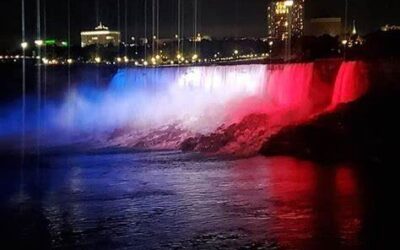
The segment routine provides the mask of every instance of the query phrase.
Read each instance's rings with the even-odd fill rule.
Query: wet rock
[[[264,114],[252,114],[245,117],[241,122],[230,125],[226,127],[222,126],[213,133],[207,135],[203,135],[186,139],[180,146],[180,149],[184,151],[193,151],[205,153],[224,154],[249,155],[258,151],[261,146],[266,135],[270,131],[272,131],[269,126],[270,125],[268,115]]]

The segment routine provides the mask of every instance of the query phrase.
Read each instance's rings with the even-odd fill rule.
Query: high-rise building
[[[295,37],[299,37],[303,35],[304,27],[304,4],[305,0],[272,0],[268,7],[267,20],[268,18],[268,38],[272,40],[279,40],[283,41],[289,38]]]
[[[111,31],[105,26],[101,23],[99,23],[101,24],[92,31],[85,31],[81,32],[81,46],[84,47],[91,45],[101,45],[106,46],[110,44],[114,45],[112,46],[117,46],[120,42],[120,32],[118,31]]]

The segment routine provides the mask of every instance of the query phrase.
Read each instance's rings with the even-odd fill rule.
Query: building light
[[[195,53],[192,57],[192,60],[197,60],[198,59],[198,55],[196,54]]]
[[[70,64],[71,64],[73,63],[73,59],[69,58],[68,60],[67,58],[67,63]]]
[[[35,40],[34,42],[36,46],[40,47],[43,46],[44,43],[43,40]]]
[[[148,62],[146,61],[144,61],[143,64],[144,66],[148,66]]]
[[[49,60],[46,58],[42,58],[42,62],[47,65],[48,63],[49,65]]]
[[[28,48],[28,43],[26,42],[22,42],[21,44],[21,48],[24,50]]]
[[[101,62],[101,58],[99,57],[95,57],[95,61],[96,63],[100,63]]]
[[[286,7],[290,7],[294,5],[294,1],[292,0],[288,0],[284,2],[284,4]]]
[[[234,50],[234,54],[237,55],[239,54],[239,51],[238,50]]]
[[[116,59],[118,63],[122,62],[122,58],[121,57],[117,57]]]

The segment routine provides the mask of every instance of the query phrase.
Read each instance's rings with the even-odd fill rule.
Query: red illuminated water
[[[346,62],[341,65],[334,85],[334,89],[332,97],[332,104],[334,107],[340,104],[354,101],[367,92],[369,85],[367,74],[366,65],[361,62]]]

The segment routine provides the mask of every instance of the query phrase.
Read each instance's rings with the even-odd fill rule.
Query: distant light
[[[136,66],[140,63],[137,61],[134,62],[135,66]]]
[[[49,60],[46,58],[42,58],[42,62],[45,64],[49,64]]]
[[[182,55],[178,53],[177,55],[177,59],[181,59],[182,57]]]
[[[161,59],[161,56],[160,55],[156,55],[156,59],[159,60]]]
[[[129,62],[129,58],[126,56],[124,56],[124,62],[127,63]]]
[[[156,40],[157,38],[157,36],[153,36],[153,39]]]
[[[234,54],[237,55],[239,54],[239,51],[238,50],[234,50]]]
[[[342,40],[342,44],[345,45],[347,45],[348,41],[346,40]]]
[[[292,0],[286,0],[284,3],[284,4],[286,7],[290,7],[294,5],[294,1]]]
[[[95,57],[95,61],[96,63],[100,63],[101,62],[101,58],[99,57]]]
[[[117,57],[116,59],[119,64],[122,60],[122,58],[121,57]]]
[[[148,62],[146,61],[144,61],[143,64],[144,66],[148,66]]]
[[[174,61],[171,60],[170,63],[172,66],[174,63]]]
[[[192,57],[192,60],[197,60],[198,59],[198,55],[196,54],[195,53]]]
[[[151,61],[154,66],[157,62],[156,63],[156,58],[152,57],[151,60]]]
[[[43,46],[44,42],[43,40],[35,40],[34,42],[36,46],[40,47]]]
[[[67,63],[70,64],[71,64],[73,63],[73,59],[69,58],[68,60],[67,58]]]
[[[273,41],[269,41],[269,45],[271,46],[275,43]]]
[[[178,34],[176,34],[175,37],[177,40],[179,38]]]
[[[28,48],[28,43],[26,42],[22,42],[21,44],[21,48],[24,50]]]

